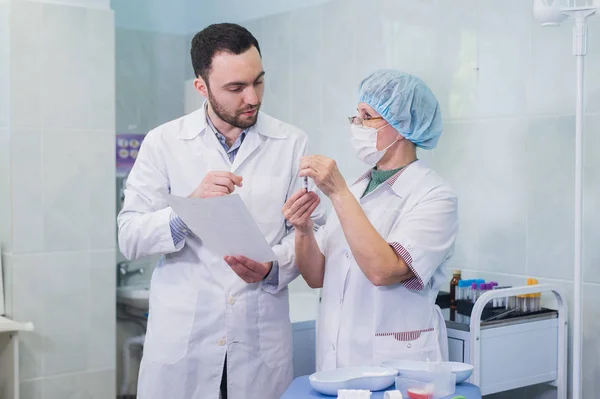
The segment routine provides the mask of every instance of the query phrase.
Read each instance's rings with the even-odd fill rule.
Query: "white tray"
[[[423,377],[427,377],[428,371],[428,363],[423,361],[401,360],[386,360],[381,363],[381,366],[391,368],[397,370],[401,376],[413,379],[422,379]],[[467,380],[471,375],[473,371],[473,366],[467,363],[455,362],[439,362],[443,365],[448,365],[452,368],[452,373],[456,375],[456,383],[458,384]]]
[[[314,373],[308,377],[312,387],[318,392],[326,395],[337,396],[339,389],[357,389],[375,391],[380,391],[389,387],[394,384],[395,378],[398,374],[397,370],[387,367],[348,367]]]

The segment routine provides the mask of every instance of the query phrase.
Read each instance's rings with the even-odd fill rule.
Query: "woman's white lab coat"
[[[148,327],[138,385],[138,399],[218,399],[225,356],[227,352],[228,391],[230,399],[279,398],[292,379],[292,335],[289,317],[287,284],[299,275],[294,264],[293,237],[281,211],[286,199],[302,186],[297,176],[300,157],[306,153],[307,137],[302,131],[261,113],[257,124],[250,129],[232,165],[213,131],[207,129],[204,108],[155,129],[146,136],[135,164],[128,178],[124,207],[118,218],[120,249],[127,258],[134,259],[149,255],[165,255],[152,276]],[[264,283],[248,284],[238,277],[225,262],[202,246],[201,238],[191,234],[175,248],[169,225],[171,213],[164,196],[168,193],[183,197],[188,196],[210,170],[226,170],[243,177],[243,188],[235,188],[235,193],[240,194],[277,256],[279,267],[279,283],[275,286]],[[317,224],[322,214],[317,211]]]
[[[368,173],[350,187],[370,221],[382,237],[386,240],[414,271],[415,277],[403,283],[389,286],[375,286],[365,276],[355,260],[337,218],[333,213],[317,235],[319,245],[326,258],[324,282],[319,313],[317,339],[317,369],[322,370],[351,366],[379,365],[382,361],[391,359],[440,360],[447,357],[447,336],[444,321],[435,301],[440,285],[448,283],[444,265],[451,255],[457,231],[457,200],[455,195],[442,179],[418,160],[361,199],[369,181]]]

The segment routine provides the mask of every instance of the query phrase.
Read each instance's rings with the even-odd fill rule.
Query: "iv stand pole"
[[[582,341],[583,337],[582,328],[582,296],[583,292],[582,279],[582,222],[583,200],[583,137],[584,115],[584,58],[587,52],[587,29],[586,18],[596,13],[596,7],[590,6],[583,7],[573,7],[561,9],[563,13],[573,18],[575,23],[573,31],[573,52],[577,59],[577,85],[576,110],[575,170],[575,204],[574,227],[574,310],[573,329],[573,372],[572,379],[573,399],[582,399]]]

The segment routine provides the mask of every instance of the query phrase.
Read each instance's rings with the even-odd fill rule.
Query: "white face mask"
[[[382,159],[386,152],[396,141],[392,142],[389,146],[381,150],[377,150],[377,133],[388,125],[387,124],[378,129],[361,126],[353,124],[351,126],[351,133],[352,135],[351,142],[356,152],[357,157],[362,161],[372,167],[373,167]]]

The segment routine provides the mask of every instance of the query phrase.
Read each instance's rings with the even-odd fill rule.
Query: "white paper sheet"
[[[195,234],[202,240],[203,245],[217,256],[236,256],[240,255],[261,263],[275,261],[276,257],[238,193],[225,196],[206,198],[185,198],[169,195],[166,200],[176,213],[191,230]]]

